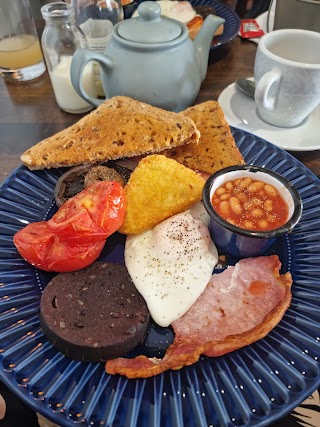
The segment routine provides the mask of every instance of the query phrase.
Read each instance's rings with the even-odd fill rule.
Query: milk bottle
[[[40,9],[46,24],[42,37],[42,46],[49,74],[53,88],[57,103],[61,109],[67,112],[76,114],[86,112],[92,109],[92,105],[83,100],[76,92],[71,82],[70,71],[72,57],[74,52],[81,47],[87,47],[86,37],[81,30],[75,23],[75,12],[73,7],[69,4],[62,2],[48,3]],[[87,64],[83,74],[83,82],[85,89],[89,95],[96,97],[96,86],[94,81],[92,64]]]

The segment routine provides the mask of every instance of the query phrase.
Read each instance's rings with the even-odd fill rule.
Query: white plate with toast
[[[19,256],[12,242],[12,235],[28,222],[48,219],[56,210],[53,194],[57,179],[65,170],[59,169],[31,171],[22,166],[9,177],[0,189],[0,222],[1,226],[0,255],[0,379],[29,405],[49,419],[65,427],[111,425],[115,427],[159,427],[230,426],[263,427],[279,420],[295,408],[319,386],[320,380],[319,354],[320,292],[319,288],[320,224],[318,209],[320,202],[320,184],[318,179],[304,166],[283,150],[243,130],[233,129],[234,137],[247,163],[262,165],[279,173],[291,181],[302,196],[304,210],[301,220],[292,233],[278,240],[269,252],[279,254],[284,271],[290,271],[293,277],[293,301],[281,322],[263,340],[218,358],[201,357],[199,363],[174,371],[169,371],[148,379],[129,380],[123,377],[106,375],[103,364],[74,362],[55,350],[43,335],[39,322],[39,304],[41,292],[53,275],[33,268]],[[131,354],[144,353],[149,357],[160,356],[173,338],[171,328],[161,328],[151,325],[144,344]],[[112,262],[123,262],[124,236],[116,233],[107,242],[102,258]]]

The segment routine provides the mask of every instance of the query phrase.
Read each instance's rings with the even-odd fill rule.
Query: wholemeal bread
[[[218,102],[214,101],[208,101],[189,108],[178,114],[188,117],[194,121],[201,135],[199,143],[186,146],[177,147],[169,150],[165,150],[160,153],[171,158],[194,170],[199,170],[211,174],[225,167],[240,164],[244,164],[244,160],[236,145],[228,124],[225,119],[224,114]]]
[[[199,140],[199,132],[192,120],[173,112],[169,112],[123,96],[118,96],[106,101],[95,110],[81,119],[77,123],[62,131],[40,142],[23,153],[21,157],[22,162],[30,169],[35,169],[67,167],[83,164],[91,164],[126,157],[130,157],[142,154],[152,153],[184,144],[195,143]]]

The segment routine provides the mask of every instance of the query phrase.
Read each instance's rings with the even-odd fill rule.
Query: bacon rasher
[[[184,316],[172,323],[175,335],[174,341],[168,349],[163,359],[151,358],[141,355],[132,359],[120,358],[107,361],[106,366],[107,373],[124,375],[130,378],[145,378],[153,376],[170,369],[178,369],[197,362],[201,354],[209,356],[219,356],[248,345],[264,337],[279,323],[290,304],[292,278],[290,272],[280,275],[281,264],[277,255],[243,259],[234,266],[229,267],[221,273],[213,275],[205,290],[195,303]]]

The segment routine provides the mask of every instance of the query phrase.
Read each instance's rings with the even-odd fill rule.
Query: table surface
[[[82,116],[65,113],[57,106],[48,73],[46,72],[43,76],[32,82],[17,84],[8,83],[0,78],[0,183],[4,181],[13,170],[21,165],[20,156],[25,150],[43,139],[63,129],[79,120]],[[217,100],[219,95],[225,87],[234,82],[240,77],[248,77],[253,75],[253,67],[257,44],[237,37],[232,41],[216,50],[211,50],[207,75],[195,103],[199,103],[209,100]],[[320,150],[310,152],[292,152],[291,154],[299,160],[315,174],[320,177]],[[290,419],[289,424],[285,424],[285,419],[274,425],[281,426],[289,425],[294,427],[295,423]],[[235,7],[236,1],[232,0],[223,1],[230,6]]]

